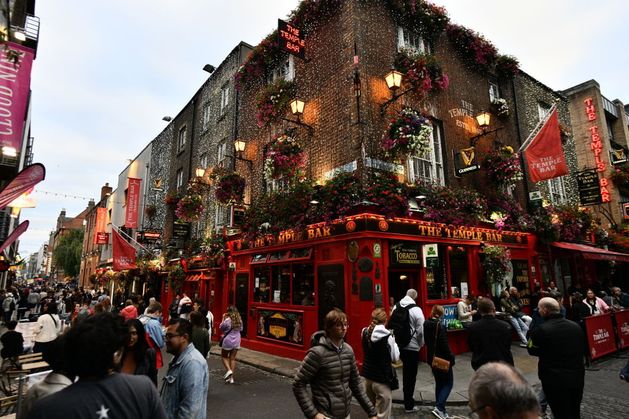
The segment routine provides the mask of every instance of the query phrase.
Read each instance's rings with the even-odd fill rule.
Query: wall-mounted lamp
[[[209,64],[205,64],[203,68],[203,70],[211,74],[215,71],[215,67],[214,66]]]
[[[170,116],[165,116],[161,119],[164,121],[168,122],[172,121],[172,117]]]
[[[388,87],[392,92],[392,97],[381,105],[381,114],[384,115],[386,109],[390,104],[394,102],[402,96],[411,91],[412,89],[410,88],[398,94],[397,91],[401,87],[403,75],[402,73],[394,69],[393,69],[385,75],[385,81]]]
[[[197,178],[203,178],[205,174],[205,169],[203,168],[196,168],[195,170],[195,174]]]
[[[475,119],[478,125],[481,130],[481,133],[475,136],[470,139],[470,146],[475,147],[478,140],[484,136],[489,134],[494,133],[504,128],[503,127],[499,127],[495,129],[491,130],[487,130],[490,124],[491,120],[491,113],[483,110],[476,115]]]
[[[246,142],[240,139],[238,139],[234,141],[234,146],[235,154],[233,157],[237,160],[243,161],[249,164],[250,170],[253,170],[253,161],[242,157],[246,147]]]
[[[296,116],[296,120],[285,118],[281,118],[284,120],[291,123],[305,127],[308,129],[310,135],[312,135],[314,130],[313,127],[301,121],[300,118],[304,111],[305,106],[305,102],[298,98],[294,98],[290,103],[291,113]]]
[[[3,146],[2,149],[2,155],[6,156],[7,157],[17,157],[17,152],[16,148],[8,146]]]

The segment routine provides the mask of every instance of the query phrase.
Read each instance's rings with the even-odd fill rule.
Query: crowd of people
[[[168,308],[169,327],[162,326],[163,307],[150,293],[140,296],[115,294],[113,300],[103,292],[74,289],[14,288],[1,293],[6,331],[1,337],[3,359],[13,359],[25,351],[22,335],[16,331],[17,320],[29,318],[37,323],[33,350],[42,354],[52,371],[44,380],[30,388],[19,413],[19,418],[127,417],[206,418],[209,381],[208,362],[214,319],[202,300],[181,293]],[[457,306],[457,315],[466,330],[474,374],[469,384],[470,407],[477,417],[539,417],[551,409],[555,418],[579,417],[584,384],[586,343],[582,322],[585,317],[629,306],[629,296],[616,287],[607,295],[598,296],[591,290],[586,290],[583,297],[577,289],[571,296],[571,320],[567,320],[561,293],[551,284],[528,316],[516,288],[512,287],[502,292],[499,299],[464,297]],[[446,403],[453,387],[455,358],[449,345],[444,307],[434,304],[427,319],[417,301],[418,292],[411,288],[389,313],[382,308],[374,308],[370,322],[361,329],[361,342],[364,359],[360,372],[352,347],[344,340],[349,326],[347,314],[335,308],[324,317],[324,330],[312,335],[311,346],[295,376],[293,387],[295,397],[306,418],[349,418],[352,396],[357,400],[370,418],[391,418],[392,392],[401,386],[405,412],[411,414],[419,410],[414,398],[421,348],[426,346],[426,361],[431,367],[435,388],[435,405],[431,413],[438,418],[449,418]],[[243,322],[237,308],[229,306],[218,325],[225,384],[234,383]],[[511,345],[514,331],[530,355],[539,357],[538,373],[542,386],[537,394],[515,368]],[[162,358],[162,348],[174,357],[166,367]],[[399,383],[395,366],[401,360],[403,379]],[[166,368],[162,382],[158,383],[158,370]]]

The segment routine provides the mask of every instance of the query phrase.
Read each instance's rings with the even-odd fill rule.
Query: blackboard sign
[[[593,205],[602,203],[602,199],[600,191],[600,182],[598,172],[594,169],[579,172],[576,174],[576,178],[578,186],[581,205]]]
[[[390,265],[414,266],[421,267],[422,262],[419,243],[409,242],[396,242],[390,245]]]
[[[173,237],[177,239],[186,239],[188,236],[190,232],[190,224],[188,223],[174,223],[173,230]]]

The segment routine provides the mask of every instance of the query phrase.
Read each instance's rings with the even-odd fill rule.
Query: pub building
[[[530,273],[535,237],[526,233],[467,227],[457,227],[405,218],[388,219],[380,215],[364,213],[343,218],[330,224],[312,225],[302,231],[284,231],[275,236],[267,236],[251,242],[240,240],[230,241],[231,259],[235,264],[235,270],[229,273],[227,296],[234,301],[244,320],[243,347],[301,360],[310,346],[310,337],[315,331],[323,329],[323,320],[326,313],[336,306],[347,313],[350,325],[346,339],[361,359],[360,330],[367,326],[374,307],[383,307],[389,312],[391,308],[390,300],[399,301],[410,287],[418,291],[417,303],[427,316],[435,303],[450,307],[451,314],[463,294],[488,294],[480,269],[483,245],[499,244],[510,248],[514,269],[510,281],[520,289],[523,298],[528,298],[531,288]],[[463,334],[452,332],[449,340],[456,352],[466,351]]]

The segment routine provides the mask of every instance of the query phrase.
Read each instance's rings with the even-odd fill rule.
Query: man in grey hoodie
[[[409,321],[412,332],[412,336],[410,342],[405,346],[400,348],[400,357],[403,363],[403,383],[404,407],[406,413],[412,413],[420,410],[415,405],[414,394],[419,362],[419,349],[424,345],[423,328],[425,319],[421,308],[415,304],[418,295],[417,291],[413,289],[409,289],[404,297],[395,308],[394,310],[403,309],[408,309],[409,313]]]

